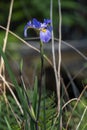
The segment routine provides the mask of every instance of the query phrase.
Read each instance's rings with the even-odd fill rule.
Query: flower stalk
[[[37,114],[37,118],[36,123],[37,121],[36,126],[36,130],[39,130],[38,125],[40,113],[40,110],[41,106],[40,108],[41,101],[42,89],[43,85],[43,81],[44,67],[44,54],[43,47],[43,43],[45,43],[49,42],[50,38],[51,40],[52,26],[50,26],[51,20],[49,19],[44,19],[43,23],[38,21],[37,19],[33,18],[33,20],[28,22],[24,28],[24,36],[27,37],[27,31],[29,28],[34,29],[38,34],[39,32],[40,42],[40,52],[41,66],[40,82],[40,84],[38,90],[39,99],[38,99]]]
[[[43,48],[43,44],[44,43],[40,42],[40,53],[41,63],[41,67],[40,80],[39,93],[38,105],[37,116],[37,122],[39,119],[40,111],[41,97],[42,93],[43,81],[42,82],[44,71],[44,59],[43,55],[44,53]]]

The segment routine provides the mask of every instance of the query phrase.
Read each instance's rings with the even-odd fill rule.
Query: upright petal
[[[46,28],[47,26],[47,24],[45,23],[41,23],[41,27],[39,28]]]
[[[46,24],[50,24],[51,22],[51,20],[49,19],[44,19],[44,23]]]
[[[33,27],[36,28],[40,28],[41,27],[41,23],[36,19],[34,18],[32,21]]]

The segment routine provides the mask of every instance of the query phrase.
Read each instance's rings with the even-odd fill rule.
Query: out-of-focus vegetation
[[[86,0],[63,0],[61,1],[62,9],[62,35],[63,39],[78,39],[85,38],[87,34],[86,20],[87,18],[87,8],[86,4],[87,4]],[[36,17],[37,19],[42,20],[44,18],[49,18],[50,16],[50,0],[15,0],[14,3],[12,18],[11,23],[10,29],[16,33],[17,34],[21,36],[23,36],[23,29],[25,25],[28,21],[29,20]],[[7,1],[3,0],[4,1],[0,1],[0,24],[4,26],[6,26],[7,22],[9,9],[10,3],[10,1],[8,0]],[[53,18],[54,32],[56,37],[58,37],[58,17],[59,19],[58,12],[58,1],[56,0],[54,1],[53,2]]]

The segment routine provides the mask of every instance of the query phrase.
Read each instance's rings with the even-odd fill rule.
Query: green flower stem
[[[42,87],[42,79],[44,71],[44,58],[43,53],[44,55],[43,50],[43,44],[44,43],[40,42],[40,49],[41,63],[41,69],[40,80],[39,93],[38,105],[37,116],[37,122],[39,120],[40,110],[41,99]]]

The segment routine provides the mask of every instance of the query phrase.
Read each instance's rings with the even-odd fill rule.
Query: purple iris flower
[[[51,21],[50,19],[44,19],[44,22],[42,23],[37,20],[38,19],[33,18],[33,20],[28,22],[24,28],[24,36],[27,37],[27,32],[28,28],[31,28],[37,30],[38,32],[39,30],[40,40],[45,43],[49,42],[49,41],[51,38],[52,26],[50,25]]]

